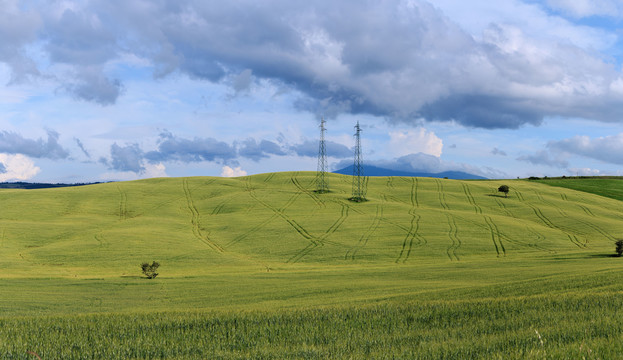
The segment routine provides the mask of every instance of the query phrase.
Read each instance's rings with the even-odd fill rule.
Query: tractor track
[[[442,182],[438,179],[435,179],[436,185],[437,185],[438,195],[439,200],[441,207],[445,210],[450,210],[446,200],[443,186]]]
[[[411,207],[409,213],[411,216],[410,227],[405,231],[407,232],[402,244],[401,250],[395,262],[398,263],[405,263],[409,258],[414,247],[424,246],[427,242],[425,238],[418,233],[421,216],[416,212],[419,205],[417,197],[417,187],[418,185],[417,178],[413,178],[410,196]],[[417,238],[417,242],[413,241]]]
[[[374,218],[372,222],[368,228],[364,233],[359,239],[357,244],[352,248],[347,251],[345,255],[345,260],[354,260],[359,250],[366,246],[372,234],[377,230],[380,225],[381,221],[383,217],[383,208],[382,204],[378,204],[376,208],[376,213]]]
[[[119,202],[119,206],[118,215],[120,220],[127,220],[129,217],[127,207],[127,193],[120,188],[120,186],[117,186],[117,191],[118,189],[120,199]]]
[[[309,190],[302,186],[297,178],[293,176],[292,178],[291,176],[291,181],[295,186],[300,191],[304,193],[310,197],[319,207],[326,207],[324,201],[319,198],[317,194],[312,191]]]
[[[491,238],[494,245],[498,257],[502,256],[506,256],[506,251],[504,246],[502,242],[499,230],[497,226],[489,216],[485,215],[484,218],[487,225],[491,234]],[[496,240],[497,237],[497,242]]]
[[[482,214],[483,212],[481,207],[476,204],[475,199],[471,192],[471,191],[468,186],[464,183],[462,183],[463,190],[466,196],[469,203],[474,207],[477,214]]]
[[[192,215],[191,219],[192,229],[193,235],[199,240],[217,252],[221,253],[225,252],[223,248],[211,240],[208,235],[204,235],[201,230],[200,223],[200,214],[194,203],[188,183],[188,179],[184,179],[182,184],[187,203],[187,206]]]
[[[447,249],[447,254],[451,261],[456,259],[458,261],[460,260],[456,252],[461,245],[461,241],[458,237],[458,229],[455,218],[446,212],[446,215],[449,227],[448,235],[452,242],[452,243]]]

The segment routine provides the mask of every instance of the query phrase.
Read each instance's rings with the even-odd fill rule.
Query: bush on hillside
[[[621,257],[623,254],[623,239],[622,239],[615,241],[616,248],[615,250],[618,256]]]
[[[152,264],[147,263],[143,263],[141,266],[143,274],[149,279],[153,279],[154,278],[158,275],[157,270],[160,265],[158,262],[154,261],[153,260]]]
[[[509,190],[509,186],[505,185],[501,185],[498,189],[499,192],[503,192],[505,195],[506,198],[508,195]]]

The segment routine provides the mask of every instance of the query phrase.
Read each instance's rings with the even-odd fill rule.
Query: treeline
[[[89,185],[98,184],[102,182],[82,183],[75,183],[71,184],[61,183],[40,183],[18,182],[4,182],[0,184],[0,189],[38,189],[51,188],[68,187]]]

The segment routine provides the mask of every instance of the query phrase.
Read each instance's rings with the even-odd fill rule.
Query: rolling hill
[[[33,348],[46,358],[203,358],[217,355],[222,358],[342,358],[346,357],[505,358],[581,357],[589,353],[605,358],[621,352],[623,328],[615,313],[621,309],[621,259],[612,257],[614,241],[623,224],[622,202],[586,192],[522,180],[468,181],[406,177],[368,177],[366,202],[350,203],[352,177],[330,173],[330,194],[314,193],[315,172],[265,174],[236,178],[167,178],[38,190],[0,189],[0,339],[0,358],[22,358]],[[159,277],[149,281],[140,274],[141,262],[160,261]],[[508,199],[496,191],[502,183],[511,186]]]

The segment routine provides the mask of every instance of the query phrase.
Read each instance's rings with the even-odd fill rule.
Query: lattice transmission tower
[[[366,180],[364,175],[363,166],[363,162],[361,152],[361,140],[360,138],[361,128],[358,121],[355,127],[355,150],[353,171],[352,194],[351,201],[360,202],[366,201],[365,194],[366,196]]]
[[[328,165],[327,164],[327,160],[325,138],[325,134],[326,130],[325,125],[326,122],[323,117],[320,124],[320,136],[318,156],[318,162],[316,178],[316,193],[329,193],[329,186],[327,174]]]

